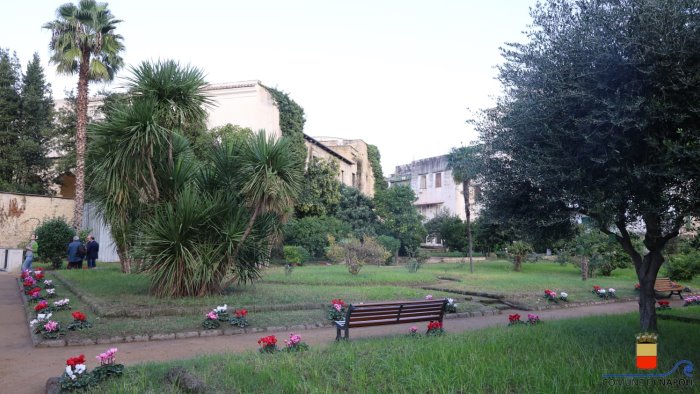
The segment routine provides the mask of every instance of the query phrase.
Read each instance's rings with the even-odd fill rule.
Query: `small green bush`
[[[328,257],[334,261],[338,262],[342,262],[346,264],[350,273],[354,275],[357,275],[365,263],[374,264],[379,264],[387,260],[390,253],[372,237],[365,237],[363,241],[353,238],[342,240],[336,243],[332,238],[330,241],[330,245],[327,252]]]
[[[665,264],[665,276],[667,276],[673,280],[691,280],[695,275],[700,274],[700,253],[696,251],[692,251],[687,253],[672,255]]]
[[[67,246],[71,241],[75,233],[74,229],[66,222],[64,218],[52,218],[43,222],[35,231],[37,237],[37,241],[39,245],[38,252],[41,259],[52,263],[54,269],[58,269],[62,266],[63,261],[67,254]]]
[[[290,245],[285,245],[283,248],[284,259],[289,263],[298,265],[302,265],[309,260],[310,256],[309,252],[303,247]]]
[[[400,248],[401,244],[400,240],[390,236],[386,235],[381,235],[376,238],[376,241],[386,249],[391,255],[387,259],[385,263],[389,265],[395,262],[394,260],[397,255]]]

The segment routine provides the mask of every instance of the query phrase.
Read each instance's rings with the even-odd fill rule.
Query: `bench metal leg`
[[[337,331],[337,334],[335,340],[338,341],[341,339],[341,331],[339,327],[336,327]]]
[[[349,340],[349,327],[346,326],[345,331],[345,335],[344,339],[346,340]]]

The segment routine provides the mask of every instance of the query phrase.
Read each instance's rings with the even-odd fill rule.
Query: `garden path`
[[[17,275],[0,272],[0,393],[37,393],[44,392],[45,382],[49,377],[60,375],[64,366],[63,362],[68,358],[79,354],[85,354],[88,361],[88,368],[93,368],[97,362],[93,357],[106,349],[111,345],[95,345],[80,347],[34,348],[31,341],[17,283]],[[126,365],[149,361],[162,361],[191,358],[199,355],[253,350],[258,347],[257,342],[262,333],[253,333],[229,336],[203,337],[174,340],[127,343],[116,345],[119,349],[118,361]],[[541,311],[537,312],[544,321],[594,315],[603,315],[627,313],[639,310],[636,302],[620,302],[609,304]],[[488,327],[507,325],[507,314],[516,312],[507,310],[501,315],[453,319],[445,320],[445,329],[449,332],[457,332]],[[332,344],[335,338],[335,330],[328,327],[308,330],[303,333],[304,341],[313,346]],[[408,331],[410,324],[405,327],[390,326],[372,327],[351,331],[353,339],[396,334]],[[279,338],[287,338],[290,332],[263,333],[265,335],[275,335]]]

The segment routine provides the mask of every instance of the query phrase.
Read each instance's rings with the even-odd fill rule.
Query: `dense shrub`
[[[67,255],[67,246],[71,241],[75,233],[74,229],[66,222],[64,218],[52,218],[43,222],[35,231],[38,239],[37,240],[39,246],[38,251],[39,256],[42,260],[51,262],[55,269],[59,269]]]
[[[373,238],[369,237],[365,237],[363,241],[354,238],[341,240],[336,243],[332,241],[327,253],[329,258],[337,262],[341,262],[346,264],[350,273],[354,275],[358,274],[362,267],[365,263],[374,264],[379,264],[385,261],[389,257],[390,253],[384,248]]]
[[[395,263],[395,260],[398,254],[401,244],[400,240],[390,236],[386,235],[382,235],[377,237],[376,241],[386,249],[391,255],[386,261],[387,264]]]
[[[303,247],[290,245],[285,245],[283,248],[284,259],[289,263],[298,265],[302,265],[309,260],[310,256],[309,252]]]
[[[312,256],[317,258],[324,257],[325,250],[329,245],[328,237],[331,236],[338,240],[347,237],[351,230],[350,226],[334,217],[326,216],[311,216],[300,219],[290,220],[284,227],[284,244],[301,246],[305,248]]]
[[[667,276],[673,280],[692,280],[693,276],[700,274],[700,252],[696,251],[693,251],[681,254],[671,255],[665,265],[665,276]]]

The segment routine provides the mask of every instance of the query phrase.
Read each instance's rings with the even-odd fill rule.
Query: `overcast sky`
[[[116,18],[123,20],[117,31],[124,37],[126,65],[135,65],[145,60],[173,59],[205,69],[208,82],[215,83],[254,80],[285,91],[304,108],[307,120],[305,130],[308,135],[361,139],[379,147],[385,176],[393,173],[396,165],[448,153],[450,148],[472,141],[477,137],[466,121],[474,111],[491,106],[501,90],[494,67],[501,62],[499,47],[508,42],[525,40],[522,32],[530,22],[529,9],[536,1],[525,0],[339,1],[332,0],[242,1],[119,0],[108,3]],[[4,2],[0,16],[0,46],[16,52],[24,68],[35,51],[40,55],[56,98],[63,98],[65,89],[76,89],[77,77],[58,76],[48,62],[50,33],[40,27],[55,18],[55,9],[66,1],[26,0]],[[100,89],[101,85],[91,85],[91,94]],[[110,86],[119,86],[119,79]]]

